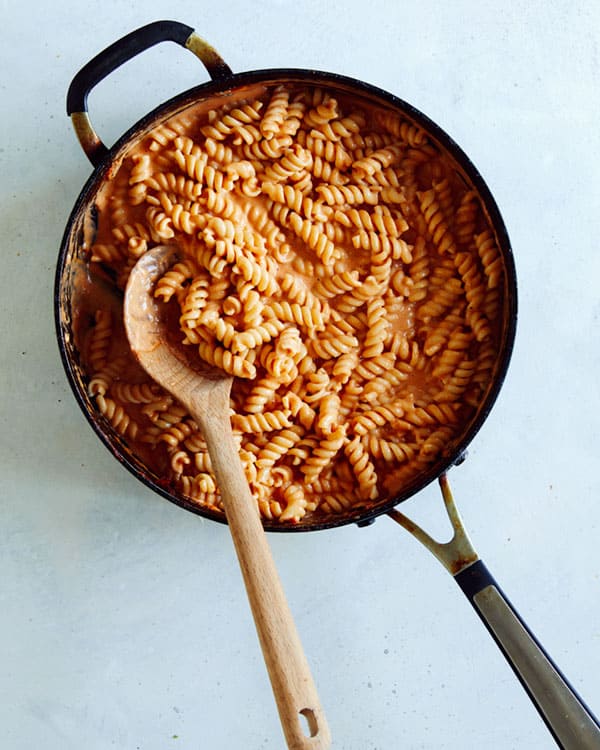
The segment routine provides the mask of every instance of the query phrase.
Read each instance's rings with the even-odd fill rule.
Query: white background
[[[226,527],[199,519],[153,494],[118,465],[92,433],[71,394],[59,358],[53,326],[53,276],[61,236],[72,207],[91,170],[65,115],[65,93],[75,72],[107,44],[148,21],[169,18],[189,24],[217,48],[235,72],[270,67],[316,68],[357,77],[399,95],[438,122],[472,158],[496,197],[513,242],[520,288],[519,325],[513,361],[497,406],[472,445],[466,464],[450,473],[454,492],[476,547],[535,633],[594,710],[600,712],[600,398],[600,50],[600,6],[594,2],[381,2],[190,2],[14,3],[3,0],[0,40],[0,224],[2,231],[0,409],[0,745],[9,750],[205,750],[276,750],[285,745]],[[385,516],[369,527],[269,538],[332,730],[336,750],[552,748],[550,735],[460,590],[432,556]],[[89,98],[91,121],[108,144],[160,101],[207,79],[196,58],[168,43],[147,52],[100,84]],[[444,539],[448,536],[438,489],[434,484],[403,508]]]

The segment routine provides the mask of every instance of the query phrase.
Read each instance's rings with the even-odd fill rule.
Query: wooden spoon
[[[177,248],[160,246],[143,255],[130,274],[124,301],[124,322],[132,352],[146,372],[181,403],[195,420],[205,439],[241,569],[288,747],[292,750],[324,750],[330,747],[330,733],[263,529],[256,502],[252,497],[233,436],[230,420],[230,391],[233,378],[217,368],[191,369],[184,354],[168,342],[165,325],[153,293],[156,281],[177,259]]]

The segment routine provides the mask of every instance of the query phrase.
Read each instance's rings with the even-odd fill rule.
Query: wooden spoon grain
[[[169,343],[159,305],[152,294],[156,281],[177,259],[177,247],[160,246],[143,255],[130,274],[124,301],[124,323],[132,352],[146,372],[184,406],[196,422],[205,439],[239,562],[287,744],[290,750],[326,750],[331,743],[329,730],[289,607],[271,554],[255,501],[251,494],[231,429],[230,414],[230,392],[233,378],[220,370],[207,366],[201,371],[190,367],[183,353]]]

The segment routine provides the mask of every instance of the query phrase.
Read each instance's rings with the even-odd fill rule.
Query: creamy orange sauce
[[[97,231],[86,252],[90,275],[79,291],[75,334],[100,411],[156,475],[169,483],[172,493],[183,494],[204,507],[220,508],[218,490],[211,483],[210,461],[192,420],[147,377],[130,355],[121,318],[121,295],[130,269],[143,251],[158,244],[177,243],[192,270],[164,309],[174,339],[197,357],[194,335],[222,355],[230,349],[213,324],[217,318],[230,327],[234,337],[255,329],[244,317],[244,296],[255,283],[243,278],[242,260],[266,270],[274,280],[272,291],[261,291],[258,327],[278,318],[280,302],[295,301],[280,289],[292,277],[301,287],[323,320],[315,326],[289,319],[263,343],[234,351],[256,375],[236,378],[232,394],[233,419],[252,491],[265,518],[297,523],[320,514],[325,517],[375,504],[396,493],[449,452],[482,402],[492,379],[506,294],[502,261],[485,210],[448,155],[412,123],[392,112],[336,91],[319,93],[297,84],[286,89],[287,111],[272,138],[261,135],[271,104],[281,88],[255,86],[214,112],[208,102],[189,108],[141,139],[126,155],[97,197]],[[256,407],[256,385],[273,376],[266,364],[285,331],[297,331],[307,354],[294,363],[297,374]],[[182,310],[193,283],[200,278],[213,290],[222,281],[221,298],[207,299],[215,311],[211,318],[202,307],[197,328],[181,329]],[[373,299],[383,299],[385,322],[379,353],[366,355],[377,311]],[[303,202],[293,207],[270,198],[271,185],[302,186]],[[285,413],[283,425],[250,430],[248,417]],[[322,293],[327,282],[353,273],[361,283],[338,293]],[[317,239],[299,234],[301,220],[330,241],[335,257],[331,261]],[[102,327],[97,311],[110,311],[110,333],[100,350]],[[287,170],[295,157],[312,165],[282,177],[275,169]],[[335,346],[346,340],[356,343],[334,355],[323,351],[324,340]],[[279,437],[290,446],[271,462],[269,449]],[[314,140],[332,144],[327,159],[313,152]],[[327,191],[347,188],[347,200],[335,204]],[[210,195],[225,196],[230,208],[209,207]],[[233,258],[214,274],[214,257],[220,252]],[[137,403],[126,387],[144,385],[144,401]],[[348,374],[340,374],[343,354],[356,355]],[[252,149],[271,148],[282,143],[274,157],[256,156]],[[201,170],[191,156],[213,149]],[[356,221],[376,222],[364,237]],[[232,227],[248,231],[245,237],[227,238]],[[361,201],[348,192],[355,187],[369,191]],[[163,175],[176,175],[181,182],[167,187]],[[371,242],[391,247],[388,260]],[[223,147],[230,149],[230,162],[216,152]],[[375,290],[360,299],[361,289]]]

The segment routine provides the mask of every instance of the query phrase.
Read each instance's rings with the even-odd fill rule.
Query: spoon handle
[[[292,750],[325,750],[330,747],[330,733],[302,647],[260,519],[255,500],[251,494],[228,421],[221,418],[207,419],[205,414],[202,420],[203,431],[242,573],[260,642],[288,747]]]

